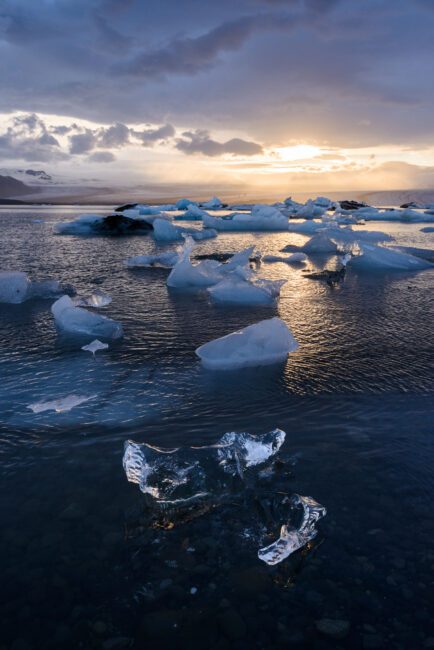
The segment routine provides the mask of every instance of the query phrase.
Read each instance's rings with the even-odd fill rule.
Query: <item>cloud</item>
[[[167,140],[175,135],[175,128],[170,124],[166,124],[156,128],[149,128],[142,131],[131,131],[132,135],[137,138],[141,140],[144,146],[152,146],[155,142],[159,141],[163,141]]]
[[[129,141],[130,129],[125,124],[117,123],[116,124],[105,129],[101,129],[99,133],[98,146],[105,148],[118,148],[127,145]]]
[[[111,152],[103,151],[98,151],[93,153],[88,157],[88,161],[92,162],[101,163],[110,163],[115,161],[116,160],[115,156]]]
[[[7,127],[5,131],[0,134],[0,157],[4,159],[11,159],[31,161],[40,161],[45,162],[56,161],[65,159],[65,154],[59,150],[59,142],[48,131],[46,124],[40,117],[33,113],[31,114],[17,115],[12,119],[11,126]]]
[[[248,141],[238,138],[234,138],[225,142],[221,143],[211,138],[209,132],[204,130],[197,130],[195,131],[187,131],[182,134],[183,138],[176,139],[176,148],[184,153],[189,155],[198,153],[211,157],[220,156],[226,154],[230,154],[236,156],[249,156],[261,154],[263,150],[262,146],[254,142]]]
[[[292,15],[256,14],[225,22],[197,37],[191,37],[177,38],[161,48],[154,50],[140,52],[130,60],[114,66],[113,70],[119,74],[124,74],[148,78],[163,78],[168,75],[194,75],[209,67],[221,53],[235,51],[241,47],[254,32],[272,29],[284,29],[294,26],[296,21]]]
[[[97,141],[97,137],[93,131],[89,129],[84,129],[86,130],[82,133],[75,134],[69,137],[69,144],[70,142],[69,152],[72,154],[83,154],[88,152],[95,148]]]

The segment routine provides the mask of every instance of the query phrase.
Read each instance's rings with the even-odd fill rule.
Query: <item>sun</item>
[[[280,159],[285,162],[301,160],[313,158],[318,155],[321,151],[319,147],[313,145],[301,144],[296,145],[276,148],[275,151]]]

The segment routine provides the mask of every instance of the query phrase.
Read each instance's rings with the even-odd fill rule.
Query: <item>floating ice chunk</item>
[[[172,268],[177,262],[179,258],[179,253],[175,251],[169,251],[164,253],[152,255],[146,255],[131,257],[124,261],[125,266],[132,268],[147,268],[151,267]]]
[[[369,231],[361,230],[355,231],[350,227],[346,227],[344,228],[337,228],[326,231],[336,243],[349,244],[362,242],[375,244],[394,240],[392,236],[386,233],[379,231]]]
[[[191,206],[193,205],[197,206],[197,202],[191,200],[186,198],[182,198],[177,201],[175,205],[177,210],[183,210],[187,209]]]
[[[433,267],[433,264],[427,261],[409,254],[388,248],[363,243],[359,243],[355,252],[358,250],[359,254],[353,255],[347,265],[353,269],[361,271],[377,271],[381,270],[390,271],[418,271]]]
[[[324,229],[327,225],[321,221],[307,220],[300,223],[296,223],[290,219],[288,226],[288,230],[291,232],[303,234],[311,234]]]
[[[180,288],[207,287],[217,283],[222,279],[221,264],[214,260],[205,260],[195,265],[191,264],[190,255],[194,247],[194,241],[189,237],[187,237],[183,248],[179,255],[178,261],[173,268],[167,280],[167,286],[174,288]]]
[[[255,205],[250,213],[235,213],[222,217],[204,216],[203,219],[204,226],[208,228],[214,228],[219,231],[283,231],[288,230],[288,218],[279,211],[271,206],[263,205]]]
[[[96,395],[87,396],[72,394],[71,395],[51,401],[35,403],[27,406],[36,414],[50,410],[60,413],[69,411],[74,407],[96,398]]]
[[[78,307],[91,307],[98,308],[106,306],[112,302],[111,296],[105,292],[99,289],[95,289],[89,296],[76,297],[72,299],[73,304]]]
[[[434,232],[434,227],[425,227],[421,229],[420,232],[429,233],[430,233]]]
[[[51,308],[55,321],[57,327],[67,333],[72,334],[92,336],[110,339],[120,338],[123,334],[122,325],[118,322],[96,313],[90,312],[80,307],[76,307],[70,297],[65,295],[56,301]]]
[[[107,216],[97,215],[83,215],[71,222],[61,223],[54,225],[54,231],[58,234],[85,235],[120,235],[134,233],[147,233],[151,231],[152,227],[147,218],[137,216],[137,210],[133,210],[128,217],[126,211],[123,213],[115,213]]]
[[[302,251],[308,254],[334,254],[338,253],[338,247],[337,245],[330,235],[330,233],[327,229],[320,231],[316,234],[302,247]]]
[[[273,263],[278,262],[290,264],[296,264],[305,263],[307,259],[307,255],[304,253],[294,253],[286,257],[269,255],[262,258],[264,262]]]
[[[246,470],[253,471],[275,458],[285,439],[285,433],[278,429],[269,433],[257,435],[245,433],[227,433],[214,445],[199,447],[185,447],[164,449],[144,443],[140,444],[128,440],[124,446],[123,465],[128,482],[137,484],[142,492],[150,496],[153,504],[165,508],[190,504],[213,498],[220,499],[230,490],[234,490],[234,482],[228,478],[237,476],[243,480]]]
[[[73,288],[68,286],[66,287],[61,286],[59,282],[55,280],[35,281],[31,282],[26,274],[21,272],[4,271],[0,273],[0,303],[5,302],[14,304],[18,304],[30,299],[37,298],[43,298],[47,299],[56,297],[66,292],[73,293]]]
[[[259,305],[264,304],[274,304],[279,297],[281,288],[287,281],[283,280],[274,281],[265,279],[257,278],[240,267],[231,274],[215,285],[208,288],[208,292],[212,300],[219,302],[237,304]]]
[[[271,319],[262,321],[225,336],[209,342],[199,347],[196,351],[204,367],[217,370],[226,370],[247,367],[267,365],[284,361],[289,353],[294,351],[298,348],[298,344],[288,327],[281,319],[276,317]]]
[[[158,241],[165,241],[169,242],[174,241],[182,241],[186,235],[190,235],[193,239],[198,240],[206,239],[216,237],[217,233],[215,230],[201,231],[200,230],[184,228],[180,226],[174,226],[172,223],[165,220],[157,219],[153,222],[154,234],[154,238]]]
[[[304,205],[296,210],[297,217],[304,218],[312,218],[310,219],[321,217],[325,213],[329,206],[324,206],[316,203],[310,199]]]
[[[206,209],[218,209],[222,208],[222,204],[221,200],[217,197],[212,197],[209,201],[202,203],[201,202],[201,207],[205,208]]]
[[[239,267],[243,267],[248,264],[251,257],[259,257],[255,253],[255,246],[253,245],[234,254],[223,267],[224,272],[228,272],[234,270]]]
[[[4,303],[17,304],[21,303],[27,299],[30,282],[26,274],[22,272],[8,271],[0,271],[0,303]]]
[[[197,204],[192,204],[190,203],[185,211],[179,215],[174,217],[175,220],[190,220],[201,221],[204,215],[207,215],[207,212],[198,207]]]
[[[286,436],[285,432],[279,429],[275,430],[265,434],[259,435],[254,435],[247,433],[225,433],[220,440],[218,445],[217,452],[219,463],[223,470],[233,475],[237,474],[242,477],[246,469],[252,467],[260,465],[268,461],[277,454],[284,442]]]
[[[89,344],[81,347],[82,350],[91,352],[94,357],[97,351],[100,350],[108,349],[109,345],[104,343],[103,343],[97,339],[96,339]]]
[[[317,502],[312,497],[297,495],[293,495],[291,501],[293,506],[300,506],[304,509],[301,524],[296,528],[291,527],[286,524],[282,525],[279,539],[270,545],[258,550],[258,558],[270,565],[274,565],[279,563],[285,559],[294,552],[303,547],[317,535],[316,522],[326,515],[326,508]]]

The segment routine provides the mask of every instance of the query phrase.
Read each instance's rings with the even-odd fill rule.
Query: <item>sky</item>
[[[103,182],[109,185],[213,185],[282,192],[434,188],[434,2],[430,0],[222,0],[215,2],[196,0],[0,0],[0,169],[40,168],[59,177],[86,183]]]

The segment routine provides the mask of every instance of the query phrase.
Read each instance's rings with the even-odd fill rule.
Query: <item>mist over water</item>
[[[277,307],[225,307],[212,304],[206,295],[168,290],[165,269],[133,270],[122,266],[126,258],[172,248],[155,244],[152,236],[80,237],[53,235],[53,224],[85,212],[106,212],[105,208],[0,209],[1,269],[25,271],[33,281],[51,278],[73,285],[80,296],[98,288],[110,294],[113,301],[99,312],[123,323],[125,337],[94,357],[79,348],[90,341],[58,336],[47,299],[0,306],[0,503],[3,532],[0,547],[5,648],[141,648],[158,640],[159,647],[238,648],[244,647],[387,648],[422,648],[434,634],[430,609],[434,592],[428,571],[434,561],[432,498],[434,339],[433,269],[419,273],[359,274],[349,270],[344,283],[335,289],[303,277],[302,267],[263,263],[259,270],[265,278],[286,279]],[[123,443],[128,439],[167,447],[212,444],[228,431],[263,433],[278,427],[288,434],[280,455],[287,470],[257,489],[259,501],[276,492],[310,495],[328,509],[315,542],[304,552],[274,568],[263,567],[257,557],[257,539],[250,529],[258,517],[247,502],[230,504],[168,531],[143,525],[143,494],[126,480],[122,467]],[[224,373],[203,370],[194,352],[203,343],[274,315],[287,322],[300,346],[282,365]],[[235,252],[254,244],[263,255],[277,255],[286,244],[303,244],[306,237],[289,233],[221,233],[216,239],[198,243],[193,253]],[[420,233],[421,224],[383,223],[364,227],[392,233],[396,244],[434,249],[434,233]],[[32,413],[28,405],[73,394],[97,396],[66,413]],[[317,621],[326,618],[350,624],[343,636],[318,633]],[[336,258],[312,257],[306,268],[319,270],[336,263]]]

